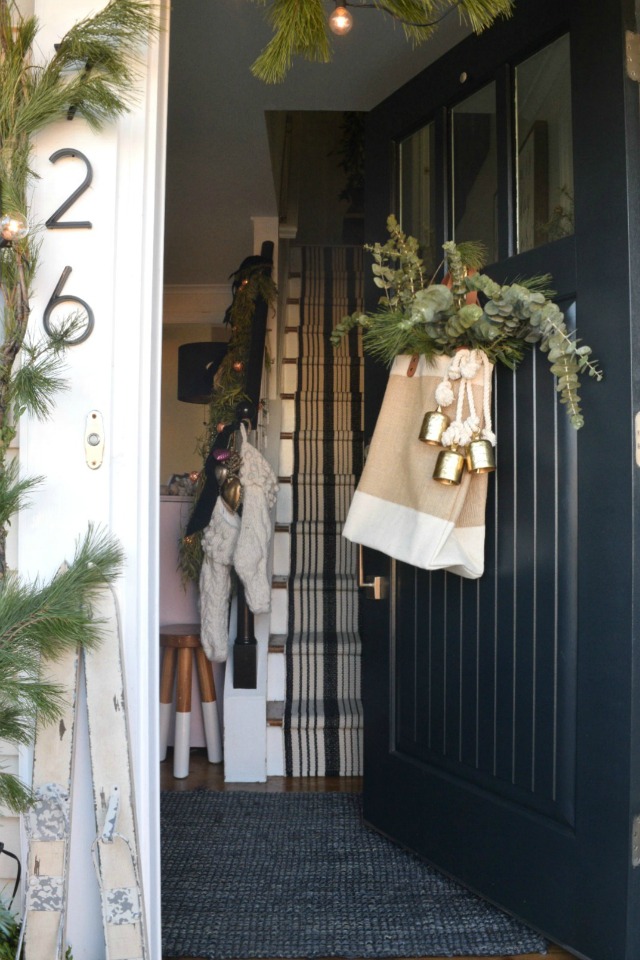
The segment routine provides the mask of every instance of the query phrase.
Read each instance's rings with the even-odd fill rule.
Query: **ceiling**
[[[248,0],[172,0],[167,165],[165,284],[227,284],[229,275],[252,249],[252,216],[277,216],[264,111],[292,110],[319,111],[368,110],[467,35],[453,10],[430,41],[415,48],[405,39],[403,29],[387,15],[371,8],[354,12],[354,27],[346,37],[333,37],[333,59],[328,65],[297,60],[283,84],[267,85],[253,77],[249,67],[272,35],[260,5]],[[327,0],[327,15],[334,5]]]

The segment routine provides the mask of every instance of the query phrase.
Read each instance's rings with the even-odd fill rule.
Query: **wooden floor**
[[[177,780],[173,778],[171,767],[172,758],[170,750],[168,759],[161,766],[161,789],[182,791],[200,789],[224,791],[281,792],[358,792],[361,788],[361,778],[298,778],[272,777],[265,783],[260,784],[234,783],[224,783],[223,764],[209,764],[204,750],[191,750],[190,774],[186,779]],[[484,960],[545,960],[575,960],[574,956],[558,946],[550,945],[547,955],[535,954],[519,955],[513,958],[504,955]],[[442,960],[442,958],[409,958],[409,960]],[[456,960],[475,960],[470,957],[461,957]],[[180,960],[200,960],[186,957]]]

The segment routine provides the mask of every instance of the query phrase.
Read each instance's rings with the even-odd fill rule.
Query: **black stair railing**
[[[240,422],[250,422],[252,429],[256,429],[265,349],[266,329],[269,306],[267,302],[261,295],[255,301],[255,308],[251,331],[251,338],[246,370],[246,385],[245,392],[248,400],[236,406],[236,423],[235,428],[239,430]],[[247,604],[243,586],[237,577],[237,634],[233,649],[233,675],[235,688],[252,689],[257,688],[257,642],[254,630],[254,616]],[[269,264],[273,262],[273,242],[267,241],[262,244],[260,257]],[[264,271],[267,275],[271,276],[271,267],[265,264]]]
[[[205,484],[187,526],[186,536],[195,533],[208,525],[219,491],[218,483],[215,477],[215,451],[228,448],[232,434],[240,429],[241,423],[250,424],[251,429],[256,429],[259,407],[269,303],[259,294],[255,301],[249,349],[245,369],[245,400],[236,405],[234,422],[226,424],[216,436],[205,464]],[[257,642],[254,630],[254,617],[247,604],[242,583],[237,577],[237,632],[233,650],[234,688],[253,689],[257,688]],[[262,244],[260,256],[246,259],[239,270],[254,266],[267,276],[271,276],[274,244],[269,240]]]

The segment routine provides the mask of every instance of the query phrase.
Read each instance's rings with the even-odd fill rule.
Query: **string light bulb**
[[[339,36],[345,35],[351,30],[353,23],[353,18],[345,6],[336,6],[329,18],[329,26],[332,32]]]
[[[4,241],[11,242],[15,240],[23,239],[27,234],[29,229],[25,218],[16,213],[9,213],[4,215],[0,219],[0,236]]]

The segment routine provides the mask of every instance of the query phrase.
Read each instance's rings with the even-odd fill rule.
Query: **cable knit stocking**
[[[228,654],[228,633],[231,580],[230,576],[234,553],[240,530],[240,518],[225,507],[221,497],[217,498],[211,520],[204,532],[202,540],[204,555],[200,578],[201,642],[208,659],[218,662],[225,662]]]
[[[243,490],[242,509],[242,524],[233,559],[234,566],[244,586],[247,603],[252,613],[262,613],[270,610],[271,589],[267,571],[267,566],[272,529],[269,511],[275,503],[278,487],[275,476],[269,464],[259,451],[247,441],[245,426],[241,427],[243,441],[241,450],[242,462],[239,475]]]

